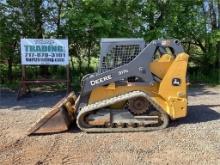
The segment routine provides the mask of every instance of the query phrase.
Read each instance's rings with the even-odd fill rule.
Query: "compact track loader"
[[[69,128],[70,124],[75,122],[82,131],[89,132],[132,132],[154,130],[162,129],[167,127],[170,119],[173,120],[187,116],[187,84],[186,76],[188,60],[188,55],[184,52],[183,48],[178,40],[155,40],[146,45],[141,40],[123,39],[116,40],[112,39],[103,39],[101,43],[101,51],[100,66],[98,72],[84,76],[81,83],[81,92],[77,98],[73,92],[58,103],[41,119],[29,130],[29,134],[55,133],[65,131]]]

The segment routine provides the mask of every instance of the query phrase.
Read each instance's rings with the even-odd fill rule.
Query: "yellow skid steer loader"
[[[82,131],[89,132],[132,132],[153,130],[162,129],[167,127],[170,119],[173,120],[187,116],[187,84],[186,76],[188,60],[188,55],[185,53],[181,44],[178,40],[155,40],[151,42],[144,47],[143,43],[140,44],[141,39],[137,40],[127,39],[102,39],[101,46],[101,51],[100,66],[98,72],[84,76],[81,81],[81,91],[78,97],[72,92],[53,107],[50,112],[41,119],[29,130],[29,134],[33,134],[56,133],[68,130],[69,127],[74,121]]]

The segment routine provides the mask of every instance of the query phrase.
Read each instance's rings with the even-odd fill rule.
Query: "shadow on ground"
[[[215,120],[219,120],[220,118],[220,113],[219,113],[212,109],[210,108],[214,108],[219,107],[220,109],[220,104],[216,104],[218,105],[193,105],[188,107],[188,113],[186,117],[181,119],[179,119],[175,121],[171,122],[171,127],[174,126],[176,126],[184,124],[192,124],[206,122]]]
[[[51,107],[54,105],[67,94],[66,93],[65,91],[38,91],[36,92],[34,91],[21,98],[18,102],[15,95],[18,94],[14,91],[0,91],[0,111],[1,109],[20,110],[36,110],[39,108],[46,107],[44,108]]]
[[[220,95],[219,92],[211,90],[207,90],[211,88],[207,88],[207,86],[199,84],[198,85],[194,85],[189,87],[188,92],[188,96],[192,96],[203,95],[211,95],[209,96],[214,95]],[[218,88],[218,86],[214,86],[213,89],[216,88]]]

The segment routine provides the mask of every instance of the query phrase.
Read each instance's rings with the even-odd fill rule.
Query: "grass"
[[[200,83],[209,85],[213,86],[214,85],[219,85],[220,83],[220,69],[211,69],[213,70],[209,70],[205,73],[199,70],[195,71],[191,73],[190,72],[189,78],[190,76],[190,82],[193,83],[197,84]]]
[[[0,84],[0,89],[7,88],[11,89],[12,90],[17,90],[19,86],[19,82],[17,80],[16,82],[8,83]]]
[[[71,86],[74,91],[79,92],[81,87],[80,88],[81,77],[86,74],[88,73],[95,72],[98,64],[98,62],[97,58],[92,57],[91,60],[91,65],[89,69],[89,71],[87,67],[87,60],[83,58],[82,68],[81,72],[79,71],[76,58],[73,58],[74,64],[73,68],[70,68],[71,70],[71,76],[70,74],[71,82]],[[14,90],[18,90],[20,81],[21,81],[21,65],[16,65],[12,67],[12,75],[13,79],[11,83],[8,80],[7,73],[8,75],[7,69],[7,65],[5,64],[0,64],[0,88],[8,88]],[[51,66],[53,67],[49,67],[49,72],[50,76],[49,79],[66,79],[66,68],[62,66],[55,66],[57,67]],[[39,66],[28,66],[26,70],[26,77],[30,80],[42,79],[39,75]],[[55,90],[59,90],[66,89],[66,85],[64,84],[47,84],[43,85],[39,85],[42,89],[45,89],[52,88]],[[34,88],[38,86],[38,85],[29,85]],[[70,67],[71,67],[71,63],[70,62]]]
[[[219,69],[206,70],[206,74],[200,70],[199,69],[195,70],[192,68],[190,68],[189,79],[191,84],[204,84],[213,86],[216,85],[220,84],[220,69],[218,68]],[[79,71],[76,57],[72,60],[74,61],[74,65],[71,69],[71,86],[74,91],[79,92],[81,88],[80,85],[81,81],[81,77],[86,74],[96,72],[97,70],[98,63],[98,59],[96,58],[92,58],[91,61],[91,66],[88,70],[87,66],[87,62],[86,59],[83,59],[83,63],[81,72]],[[14,90],[18,89],[20,80],[21,80],[21,69],[20,65],[13,66],[12,70],[14,79],[13,80],[10,84],[7,80],[7,68],[6,64],[0,64],[0,77],[1,79],[0,84],[0,88],[9,88]],[[57,66],[59,67],[49,67],[49,71],[51,76],[51,79],[65,79],[66,73],[65,67],[61,66]],[[33,79],[31,80],[37,79],[39,68],[39,66],[29,66],[27,70],[27,74],[29,79]],[[67,88],[62,84],[52,84],[52,87],[53,88],[58,90]],[[51,85],[44,85],[47,86],[51,86]]]

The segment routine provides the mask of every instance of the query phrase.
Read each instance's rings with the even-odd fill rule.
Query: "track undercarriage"
[[[154,130],[161,129],[167,127],[169,119],[166,113],[162,110],[160,106],[155,103],[147,94],[141,91],[133,91],[125,94],[121,95],[105,100],[100,101],[86,106],[81,109],[77,116],[77,124],[80,129],[86,132],[133,132]],[[126,104],[122,109],[110,109],[109,107],[114,104],[125,101],[129,103],[130,99],[134,105],[132,105],[132,111],[130,106]],[[136,101],[133,100],[136,99]]]

